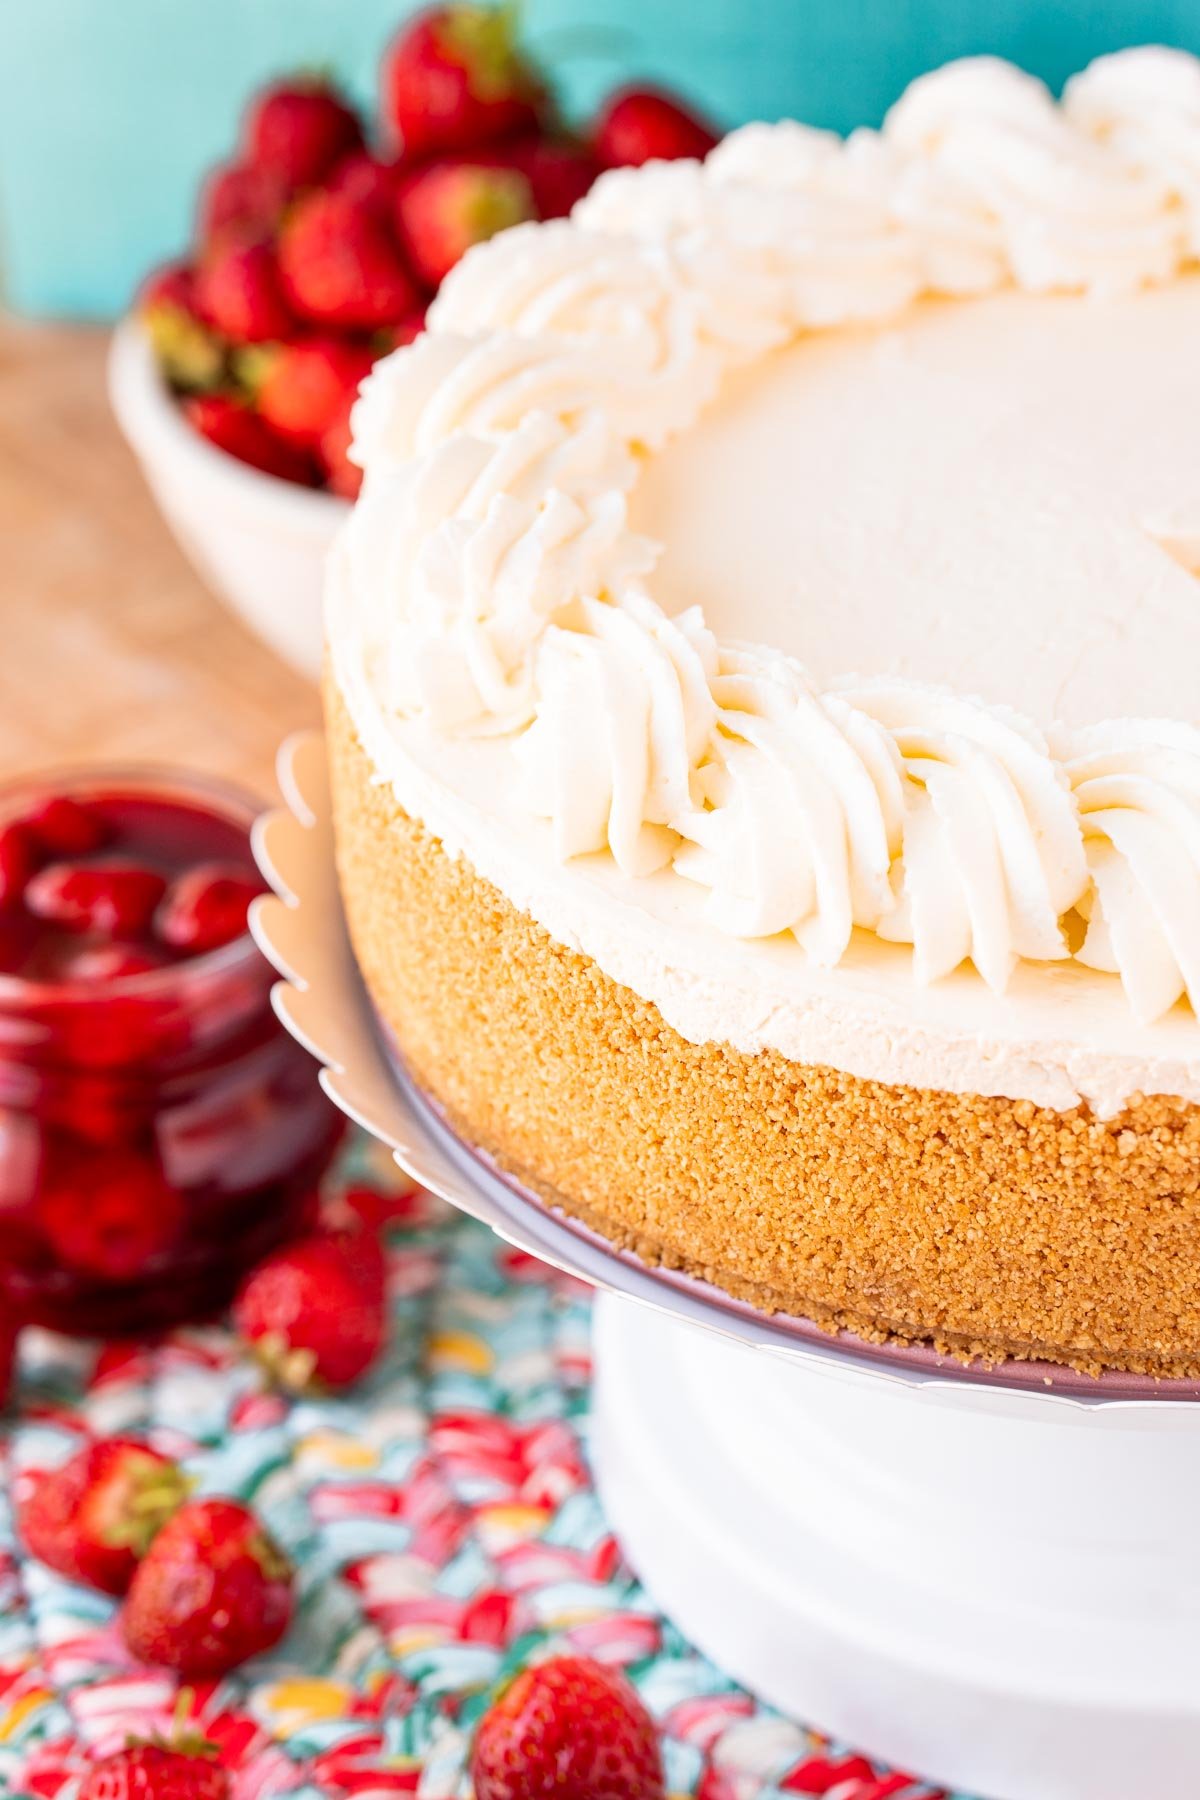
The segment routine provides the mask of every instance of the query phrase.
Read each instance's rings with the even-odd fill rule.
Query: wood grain
[[[104,386],[105,334],[90,329],[24,325],[0,320],[0,777],[61,763],[165,762],[235,778],[265,798],[274,793],[273,764],[278,742],[290,729],[318,722],[317,693],[236,623],[194,573],[162,520],[109,411]]]

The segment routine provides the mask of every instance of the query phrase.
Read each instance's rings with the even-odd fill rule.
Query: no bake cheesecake
[[[350,929],[369,990],[416,1076],[461,1130],[546,1199],[622,1243],[754,1301],[871,1335],[1164,1374],[1200,1374],[1200,61],[1148,48],[1102,59],[1069,82],[1060,102],[1032,78],[989,58],[950,66],[910,87],[882,126],[844,140],[792,123],[739,130],[706,159],[608,174],[566,221],[514,230],[472,252],[443,286],[424,338],[375,367],[355,413],[364,489],[329,569],[327,701],[340,872]]]

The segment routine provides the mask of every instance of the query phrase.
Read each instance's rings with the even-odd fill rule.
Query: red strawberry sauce
[[[0,790],[0,1241],[0,1312],[71,1332],[128,1335],[211,1314],[227,1302],[243,1271],[310,1222],[314,1190],[340,1136],[340,1118],[318,1087],[314,1064],[277,1023],[270,1005],[271,971],[245,929],[248,903],[263,888],[249,846],[255,806],[237,792],[196,780],[140,773],[57,778]]]

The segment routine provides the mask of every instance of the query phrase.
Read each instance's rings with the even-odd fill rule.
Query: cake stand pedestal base
[[[595,1463],[600,1496],[634,1566],[656,1603],[720,1666],[771,1703],[896,1763],[991,1800],[1140,1800],[1153,1793],[1191,1793],[1200,1779],[1200,1408],[1068,1408],[977,1386],[906,1387],[882,1372],[824,1364],[751,1348],[610,1294],[599,1295],[596,1322]]]

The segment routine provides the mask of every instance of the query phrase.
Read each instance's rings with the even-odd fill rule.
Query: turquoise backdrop
[[[366,100],[380,49],[407,10],[404,0],[0,0],[0,264],[8,304],[31,313],[106,317],[124,308],[141,272],[185,243],[195,186],[205,167],[229,151],[243,99],[256,83],[278,71],[305,65],[330,67]],[[528,40],[560,79],[570,107],[583,111],[614,81],[636,75],[669,81],[700,100],[725,123],[790,114],[839,129],[875,122],[910,77],[953,56],[988,50],[1011,58],[1056,85],[1096,53],[1151,39],[1200,51],[1200,0],[834,0],[529,0],[523,11]]]

